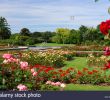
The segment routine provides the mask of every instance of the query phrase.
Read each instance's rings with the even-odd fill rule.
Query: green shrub
[[[35,43],[35,39],[31,38],[29,38],[25,41],[25,45],[34,45]]]

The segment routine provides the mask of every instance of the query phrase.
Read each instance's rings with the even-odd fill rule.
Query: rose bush
[[[3,59],[3,63],[1,63],[0,73],[1,73],[0,79],[1,83],[0,82],[1,87],[0,88],[3,89],[10,90],[14,90],[12,89],[16,90],[18,89],[19,91],[32,90],[40,90],[44,88],[43,85],[45,85],[45,83],[51,76],[52,78],[52,73],[51,73],[54,69],[53,67],[49,67],[38,65],[32,66],[27,62],[23,60],[19,59],[19,55],[16,59],[14,55],[10,56],[12,57],[8,57],[7,58],[7,54],[5,54],[6,56],[4,57],[3,55],[4,61]],[[53,89],[52,86],[49,87],[50,90],[55,89],[55,86]],[[9,53],[8,55],[9,56]],[[57,88],[58,90],[58,87]]]
[[[34,52],[30,51],[32,52],[27,52],[22,54],[22,58],[20,58],[28,62],[29,62],[30,65],[33,65],[38,64],[48,66],[59,67],[63,67],[64,65],[65,58],[60,54],[56,52]]]

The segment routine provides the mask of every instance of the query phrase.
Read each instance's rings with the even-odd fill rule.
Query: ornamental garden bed
[[[33,52],[31,51],[19,53],[4,54],[1,56],[0,73],[1,73],[0,80],[0,89],[3,90],[21,90],[19,91],[26,90],[65,90],[69,89],[69,84],[74,84],[72,85],[78,84],[82,84],[81,86],[85,84],[89,84],[95,86],[93,85],[99,86],[110,82],[110,80],[109,62],[104,63],[100,66],[96,66],[100,64],[100,62],[96,62],[93,59],[91,64],[91,58],[94,59],[101,59],[101,56],[97,57],[93,55],[89,55],[88,57],[76,57],[69,51],[65,51],[59,50],[55,51],[50,50],[47,52]],[[108,57],[102,57],[102,61],[103,60],[108,59]],[[68,58],[68,55],[71,55],[71,57]],[[106,66],[104,65],[105,63],[106,65]],[[73,90],[75,90],[74,87]],[[71,58],[73,59],[68,59]],[[67,86],[68,88],[65,87]]]

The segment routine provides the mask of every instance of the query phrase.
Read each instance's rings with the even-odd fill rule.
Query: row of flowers
[[[74,51],[72,50],[77,51],[102,51],[105,46],[95,45],[85,46],[80,45],[76,46],[68,46],[62,47],[62,50],[65,50]]]

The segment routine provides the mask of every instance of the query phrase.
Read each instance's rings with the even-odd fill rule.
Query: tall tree
[[[11,34],[11,30],[10,29],[6,19],[4,17],[0,17],[0,39],[6,39],[10,38]]]
[[[59,42],[60,43],[64,43],[62,44],[68,43],[69,38],[70,34],[70,30],[66,28],[58,28],[56,31],[56,37],[58,38]]]

